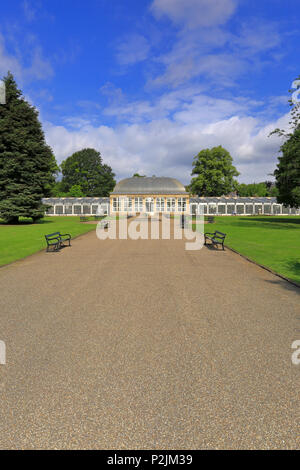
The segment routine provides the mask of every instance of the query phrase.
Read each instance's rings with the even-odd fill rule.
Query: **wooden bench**
[[[207,239],[211,241],[211,244],[218,248],[218,245],[222,245],[223,251],[224,249],[224,242],[226,235],[227,234],[217,231],[213,232],[215,233],[209,233],[207,232],[204,234],[205,238],[205,243],[204,243],[206,246],[207,242],[206,244]]]
[[[207,218],[207,222],[210,223],[214,223],[214,216],[208,216]]]
[[[80,216],[80,222],[87,222],[88,221],[88,217],[84,216]]]
[[[46,240],[47,245],[47,249],[46,251],[48,252],[50,247],[53,247],[53,251],[59,251],[61,247],[65,246],[64,242],[68,242],[70,247],[71,235],[69,234],[62,234],[59,232],[55,232],[44,236]]]

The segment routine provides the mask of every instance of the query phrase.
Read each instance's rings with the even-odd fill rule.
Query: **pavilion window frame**
[[[134,206],[135,212],[143,212],[143,198],[139,196],[136,196],[134,199]]]
[[[163,197],[157,197],[155,202],[156,204],[156,211],[159,212],[164,212],[165,210],[165,198]]]
[[[176,199],[174,198],[167,198],[167,203],[166,208],[167,212],[175,212],[176,210]]]
[[[133,203],[132,198],[130,197],[125,197],[124,200],[124,211],[132,211]]]
[[[179,197],[177,200],[178,208],[178,212],[186,212],[187,208],[187,198],[185,197]]]
[[[121,207],[121,199],[118,197],[113,197],[112,200],[112,211],[115,212],[119,212]]]

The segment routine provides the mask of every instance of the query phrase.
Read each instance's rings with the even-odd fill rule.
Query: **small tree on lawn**
[[[57,168],[54,156],[50,147],[46,144],[44,134],[38,118],[38,111],[25,100],[14,79],[12,74],[8,73],[4,80],[6,91],[6,104],[0,104],[0,217],[10,223],[17,223],[20,217],[31,217],[34,221],[44,216],[44,208],[41,199],[51,194],[51,187],[55,182],[54,176]]]

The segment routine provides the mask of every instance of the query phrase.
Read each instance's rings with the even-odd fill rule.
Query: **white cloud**
[[[150,46],[146,38],[139,34],[132,34],[122,40],[117,47],[117,52],[116,57],[118,61],[121,65],[132,65],[138,62],[144,61],[148,56],[150,50]]]
[[[53,68],[49,60],[45,59],[41,48],[35,39],[30,38],[30,49],[28,53],[26,64],[25,63],[25,59],[26,55],[23,47],[23,53],[22,57],[18,52],[12,53],[8,52],[4,37],[0,32],[0,76],[6,75],[8,71],[11,71],[20,82],[29,82],[33,80],[42,80],[51,77],[54,73]]]
[[[23,74],[27,80],[33,80],[31,79],[41,80],[46,79],[50,77],[54,74],[53,68],[49,60],[43,58],[42,52],[41,48],[37,46],[33,49],[32,53],[31,64],[28,68],[23,68]]]
[[[199,86],[191,86],[185,87],[183,86],[175,90],[163,94],[155,100],[142,100],[128,101],[120,89],[116,89],[117,100],[113,99],[109,101],[109,105],[103,109],[103,114],[107,116],[113,116],[117,118],[119,122],[136,123],[140,123],[167,118],[173,121],[183,124],[195,123],[204,124],[230,117],[236,114],[243,115],[247,115],[252,108],[256,108],[265,103],[237,96],[230,99],[216,98],[209,96],[204,88]],[[276,99],[271,105],[274,113],[276,103]],[[278,104],[282,104],[280,100]]]
[[[208,27],[223,24],[227,21],[234,12],[236,8],[237,2],[236,0],[154,0],[151,6],[151,9],[158,18],[165,16],[169,17],[173,22],[191,29],[199,27]]]
[[[204,119],[197,118],[193,123],[189,119],[182,122],[183,116],[178,113],[176,121],[167,118],[154,120],[150,122],[125,124],[114,127],[104,126],[96,127],[87,122],[81,124],[78,120],[73,122],[77,128],[70,129],[50,123],[45,123],[45,129],[47,141],[52,147],[57,158],[60,162],[75,151],[85,147],[93,147],[101,151],[104,161],[112,166],[117,175],[118,179],[132,175],[136,171],[149,175],[161,175],[178,177],[183,183],[189,183],[193,157],[202,149],[218,145],[222,145],[230,151],[236,166],[241,173],[240,180],[246,182],[260,181],[271,178],[267,175],[275,170],[280,141],[277,136],[268,137],[269,133],[276,127],[286,127],[288,120],[288,115],[275,122],[271,122],[261,128],[258,119],[251,117],[241,117],[236,114],[228,118],[220,119],[221,111],[219,117],[211,115],[211,122],[205,123]],[[230,102],[218,105],[230,108]],[[234,102],[231,110],[236,110],[238,105]],[[203,113],[208,112],[204,108]]]
[[[254,21],[254,19],[242,24],[239,36],[234,39],[234,41],[239,47],[247,49],[247,53],[256,53],[269,50],[274,48],[280,44],[281,40],[280,36],[277,30],[277,25],[273,23],[269,22],[263,22],[256,18]]]
[[[247,65],[244,59],[227,53],[213,54],[199,54],[199,51],[194,50],[190,50],[189,54],[186,54],[184,58],[179,58],[172,61],[168,56],[162,60],[167,63],[164,73],[149,81],[147,85],[154,86],[161,86],[170,85],[176,87],[200,76],[205,79],[209,79],[211,86],[217,84],[221,87],[230,86],[234,83],[235,79],[245,71]]]
[[[245,21],[238,24],[234,32],[230,30],[226,22],[234,13],[238,2],[231,0],[154,0],[151,9],[158,19],[166,15],[174,22],[178,24],[178,30],[172,45],[169,49],[153,58],[154,63],[160,64],[161,68],[157,75],[148,78],[147,88],[169,86],[174,88],[189,81],[202,80],[225,87],[229,87],[236,83],[237,79],[251,70],[255,69],[259,70],[268,63],[278,61],[282,57],[280,47],[282,40],[279,30],[280,25],[271,21],[258,18],[249,18]],[[267,51],[269,56],[263,56]]]
[[[22,75],[21,74],[22,68],[19,62],[16,57],[6,51],[5,44],[3,36],[2,36],[0,32],[0,76],[6,75],[9,70],[13,72],[18,76]]]

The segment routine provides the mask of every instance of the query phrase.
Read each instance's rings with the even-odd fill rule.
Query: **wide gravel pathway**
[[[0,365],[0,448],[43,449],[158,449],[299,448],[299,391],[300,367],[291,363],[291,343],[300,337],[300,290],[228,250],[218,252],[205,247],[199,251],[185,251],[182,240],[98,240],[93,231],[74,240],[71,248],[66,248],[59,253],[40,253],[0,269],[0,339],[5,341],[7,349],[7,365]]]

